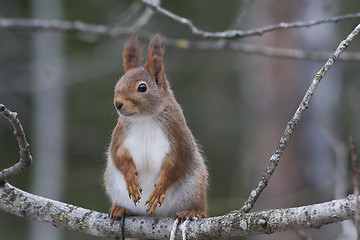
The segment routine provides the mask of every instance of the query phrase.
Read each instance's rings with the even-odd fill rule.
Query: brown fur
[[[158,34],[153,38],[152,38],[149,44],[148,49],[148,54],[146,62],[144,66],[144,67],[150,75],[154,77],[157,84],[164,90],[166,90],[166,83],[164,73],[164,68],[162,60],[162,58],[164,50],[161,44],[161,39],[159,34]]]
[[[162,58],[164,50],[161,44],[160,35],[156,35],[149,43],[147,59],[144,67],[140,67],[141,56],[141,49],[138,42],[137,37],[131,37],[125,45],[123,56],[124,63],[123,64],[126,73],[118,82],[115,87],[114,96],[114,102],[115,106],[123,106],[118,109],[120,115],[117,124],[113,132],[110,150],[111,156],[116,167],[123,175],[125,179],[129,195],[134,202],[138,202],[141,197],[142,190],[137,178],[135,166],[129,151],[123,147],[124,139],[126,135],[128,124],[125,117],[141,115],[146,116],[157,114],[163,129],[170,143],[171,150],[163,159],[159,177],[152,192],[146,201],[147,209],[151,214],[155,212],[157,207],[161,205],[166,197],[166,192],[168,188],[188,175],[196,176],[196,189],[190,189],[189,203],[186,203],[189,207],[178,212],[177,217],[182,219],[187,218],[204,217],[207,209],[206,199],[207,177],[207,171],[202,159],[201,160],[195,160],[200,156],[194,139],[191,132],[187,126],[181,107],[176,101],[165,76]],[[130,214],[127,210],[119,206],[113,205],[110,211],[111,218],[118,218],[124,213]],[[140,83],[146,83],[149,91],[140,93],[136,91]]]
[[[141,54],[142,50],[138,42],[138,36],[136,35],[137,36],[132,36],[127,42],[125,45],[123,55],[123,66],[125,70],[126,71],[132,68],[139,67],[141,63]]]
[[[122,143],[122,139],[123,135],[120,134],[123,132],[123,127],[120,123],[122,122],[119,121],[113,132],[111,147],[111,152],[112,158],[116,167],[124,176],[125,180],[127,184],[127,189],[130,196],[133,200],[135,204],[140,198],[140,194],[142,190],[140,185],[136,176],[136,172],[134,164],[130,155],[128,151],[121,147]]]

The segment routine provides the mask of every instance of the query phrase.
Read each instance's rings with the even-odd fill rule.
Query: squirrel
[[[149,42],[146,63],[141,67],[141,49],[137,36],[130,37],[124,45],[123,58],[123,65],[125,73],[116,83],[114,93],[114,105],[119,115],[118,120],[112,134],[108,155],[106,170],[104,176],[107,194],[113,202],[108,215],[114,219],[120,219],[123,214],[130,215],[150,215],[162,217],[176,217],[181,220],[206,217],[207,207],[207,183],[208,171],[198,146],[186,123],[182,109],[176,100],[164,72],[163,57],[164,50],[162,46],[160,34],[156,34]],[[140,201],[143,196],[147,199],[145,203]]]

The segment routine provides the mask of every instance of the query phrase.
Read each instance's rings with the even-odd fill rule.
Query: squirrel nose
[[[120,110],[122,108],[123,104],[122,102],[116,101],[115,104],[116,109]]]

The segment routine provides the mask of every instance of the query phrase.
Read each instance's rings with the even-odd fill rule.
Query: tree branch
[[[338,47],[335,52],[316,75],[294,115],[287,125],[283,135],[275,152],[270,159],[270,163],[258,185],[251,193],[245,204],[241,209],[222,216],[196,220],[188,223],[186,233],[187,238],[205,239],[271,233],[292,229],[317,228],[324,225],[353,218],[356,206],[354,194],[344,199],[318,204],[294,208],[270,210],[258,212],[248,213],[267,184],[278,164],[281,156],[294,129],[303,113],[307,109],[312,96],[323,77],[332,65],[360,31],[360,23],[354,30]],[[4,105],[0,103],[0,113],[9,120],[14,127],[20,150],[20,161],[11,167],[0,172],[0,209],[13,214],[41,222],[48,222],[55,226],[98,236],[115,238],[121,236],[121,229],[120,222],[108,218],[106,214],[37,196],[18,189],[5,182],[10,177],[24,170],[31,164],[32,160],[23,129],[15,113],[8,110]],[[77,22],[50,20],[0,19],[0,29],[58,31],[81,34],[89,34],[100,37],[117,38],[124,35],[130,35],[134,33],[126,29],[112,28],[101,25],[93,25]],[[236,30],[220,32],[207,32],[197,28],[191,21],[174,14],[146,0],[140,1],[155,11],[177,22],[190,28],[193,34],[206,38],[225,39],[230,39],[247,37],[281,29],[308,27],[323,23],[335,22],[347,19],[360,17],[360,13],[306,22],[282,23],[261,28],[245,31]],[[169,238],[174,219],[166,218],[138,217],[130,217],[125,220],[125,230],[127,237],[142,237],[163,239]],[[176,42],[178,46],[186,47],[183,42]],[[181,230],[177,230],[176,235],[178,239],[181,235]],[[142,36],[148,38],[147,33]]]
[[[360,17],[360,13],[349,14],[327,18],[316,20],[306,21],[302,21],[287,23],[281,23],[277,24],[250,30],[231,30],[220,32],[210,32],[202,30],[197,27],[188,19],[175,14],[171,12],[148,0],[139,0],[144,4],[156,12],[186,27],[190,30],[192,34],[200,36],[204,38],[225,39],[236,39],[248,37],[250,36],[261,35],[265,33],[277,30],[283,29],[298,28],[309,27],[325,23],[335,23],[341,21]]]
[[[86,34],[96,37],[118,38],[120,36],[128,36],[134,33],[127,30],[123,30],[119,28],[108,27],[104,25],[99,25],[89,24],[78,21],[73,22],[71,21],[51,20],[37,19],[24,19],[4,18],[0,18],[0,28],[3,29],[15,30],[38,31],[49,31],[70,33],[87,35]]]
[[[244,214],[228,214],[221,216],[196,220],[187,223],[186,235],[187,239],[208,239],[261,234],[268,234],[292,229],[295,227],[299,229],[314,228],[318,228],[324,225],[333,223],[353,218],[356,206],[355,196],[351,195],[344,199],[306,206],[293,208],[269,210]],[[120,221],[115,221],[107,217],[107,214],[48,199],[28,193],[6,183],[0,189],[0,209],[9,213],[36,221],[49,223],[55,226],[96,236],[106,237],[110,238],[121,237],[121,226]],[[152,239],[168,239],[175,219],[166,218],[141,217],[127,217],[124,224],[126,237],[144,237]],[[178,229],[176,233],[176,239],[181,239],[182,234],[182,230]]]
[[[78,34],[82,36],[92,36],[92,38],[111,38],[116,39],[131,36],[129,35],[135,34],[135,31],[123,28],[89,24],[78,21],[73,22],[69,21],[34,19],[24,19],[0,18],[0,29],[4,30],[41,31],[63,32],[73,34]],[[295,59],[303,59],[326,60],[333,52],[321,52],[307,51],[296,49],[274,47],[223,41],[200,41],[184,39],[185,38],[177,39],[170,38],[163,35],[163,44],[167,47],[186,49],[211,50],[217,50],[228,49],[237,51],[248,54],[252,54],[264,56]],[[343,60],[356,61],[360,60],[360,52],[346,52],[339,59]],[[139,37],[143,39],[150,40],[153,34],[142,31],[139,33]]]
[[[258,45],[236,42],[225,42],[220,40],[216,41],[212,41],[190,40],[182,38],[183,39],[173,39],[162,35],[164,45],[168,47],[185,49],[206,50],[220,50],[227,49],[249,54],[271,57],[285,58],[292,59],[297,59],[301,60],[305,59],[318,60],[326,60],[334,53],[329,51],[327,52],[311,51],[289,48],[274,47],[268,46]],[[360,61],[360,52],[345,52],[337,59],[348,61]]]
[[[351,41],[359,34],[360,30],[360,23],[339,45],[333,54],[325,64],[313,78],[312,83],[306,92],[295,113],[291,120],[288,123],[286,127],[283,135],[276,149],[274,154],[271,156],[269,164],[264,173],[258,185],[251,193],[244,205],[240,210],[240,212],[249,212],[254,205],[257,199],[260,195],[262,191],[266,188],[268,182],[275,170],[284,151],[292,133],[301,118],[302,115],[308,107],[311,99],[316,89],[323,77],[328,71],[333,64],[338,58],[341,53],[345,51]]]
[[[235,43],[230,43],[230,49],[242,52],[247,54],[251,54],[264,56],[273,57],[293,59],[327,60],[334,52],[327,51],[329,52],[309,51],[304,50],[289,48],[284,48],[265,46],[249,44]],[[360,61],[360,52],[344,52],[338,59],[340,60],[353,61]]]
[[[16,137],[19,145],[20,151],[20,158],[19,162],[8,168],[1,171],[0,174],[0,185],[4,183],[6,180],[12,176],[17,174],[24,170],[30,166],[32,162],[32,158],[30,154],[30,147],[26,139],[24,131],[22,126],[18,118],[17,117],[17,113],[9,111],[3,104],[0,104],[0,114],[4,116],[12,125],[14,129],[14,134]]]

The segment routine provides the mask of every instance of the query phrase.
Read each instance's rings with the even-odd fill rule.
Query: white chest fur
[[[157,175],[156,178],[158,177],[161,168],[162,162],[166,154],[169,153],[170,145],[168,140],[161,127],[159,120],[153,117],[140,117],[140,118],[131,119],[131,123],[125,136],[123,147],[129,151],[133,159],[136,169],[138,173],[138,178],[149,177],[149,175]]]
[[[134,163],[137,173],[137,177],[142,188],[142,193],[140,203],[135,206],[133,202],[129,197],[127,192],[126,185],[123,175],[117,169],[114,164],[110,153],[108,156],[108,161],[106,173],[106,179],[107,191],[113,200],[113,204],[124,207],[133,213],[139,215],[144,215],[146,212],[145,202],[153,190],[160,173],[161,168],[164,157],[170,152],[170,144],[168,139],[161,127],[161,123],[156,118],[150,117],[143,117],[141,118],[131,119],[131,122],[124,138],[123,147],[129,151]],[[155,215],[169,216],[172,206],[167,204],[169,208],[163,207],[157,210]],[[167,201],[171,200],[170,196],[164,200]]]

